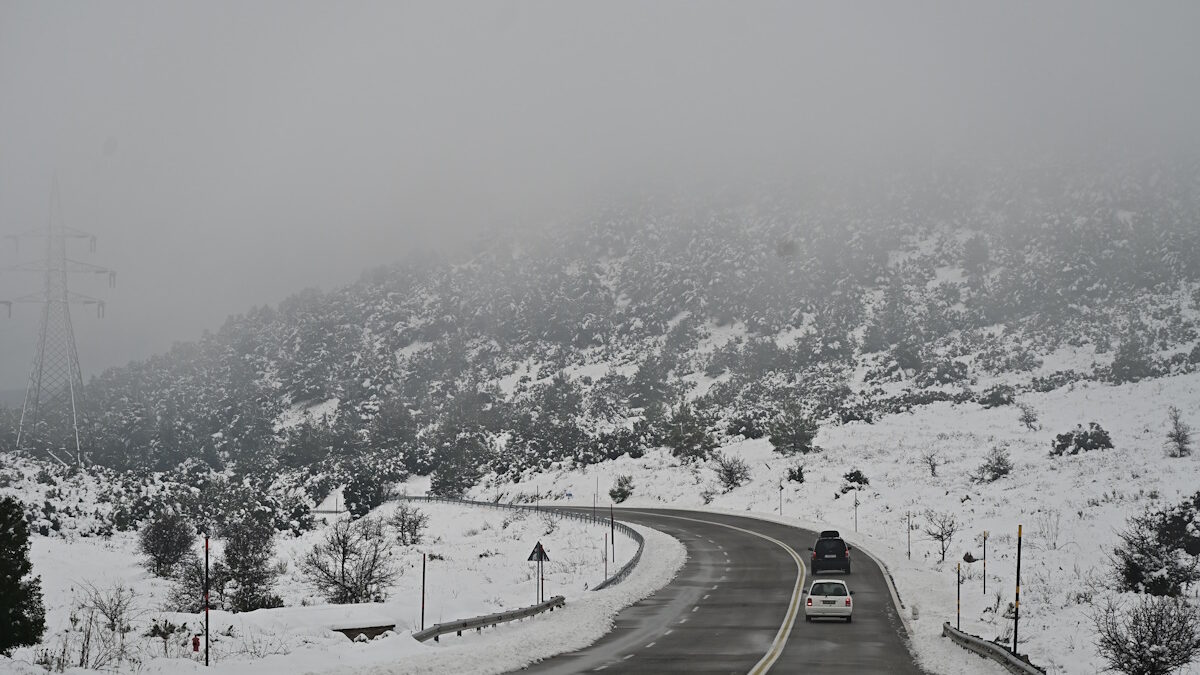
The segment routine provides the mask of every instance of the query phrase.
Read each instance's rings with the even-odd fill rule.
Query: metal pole
[[[426,564],[427,554],[422,552],[422,579],[421,602],[421,630],[425,630],[426,587]]]
[[[779,513],[782,518],[782,502],[783,492],[784,488],[782,482],[780,482],[779,489]]]
[[[209,589],[209,537],[206,531],[205,538],[205,560],[204,583],[205,628],[205,665],[209,667],[209,610],[210,606]]]
[[[911,512],[906,512],[907,520],[907,558],[911,561],[911,530],[912,532],[911,523]]]
[[[614,563],[616,562],[615,551],[615,521],[613,511],[613,507],[610,503],[610,536],[612,555],[612,559]]]
[[[1014,607],[1014,619],[1013,642],[1012,652],[1015,656],[1018,652],[1018,637],[1019,615],[1020,600],[1019,600],[1021,580],[1020,573],[1021,554],[1022,544],[1022,525],[1018,524],[1018,531],[1017,561],[1016,566],[1016,589]]]
[[[961,631],[961,562],[956,565],[956,628]]]
[[[608,533],[604,533],[604,578],[607,579],[608,577]]]
[[[856,489],[855,493],[854,506],[854,514],[855,532],[858,532],[858,508],[859,502]]]
[[[984,531],[983,536],[983,594],[986,595],[987,565],[987,540],[989,535],[988,531]]]

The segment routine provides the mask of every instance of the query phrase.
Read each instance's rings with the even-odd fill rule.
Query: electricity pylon
[[[108,276],[109,287],[115,286],[115,271],[70,259],[67,255],[67,239],[87,239],[94,253],[96,246],[96,236],[65,226],[57,178],[52,187],[46,228],[9,236],[18,246],[21,239],[45,240],[45,257],[43,262],[20,263],[2,269],[6,271],[39,273],[43,275],[43,288],[41,292],[2,301],[10,315],[13,303],[30,303],[42,305],[38,342],[21,415],[16,448],[44,452],[65,465],[63,455],[72,456],[76,464],[84,461],[79,432],[82,409],[82,377],[69,308],[71,304],[96,305],[98,317],[104,314],[104,301],[69,291],[68,278],[70,274],[95,274]]]

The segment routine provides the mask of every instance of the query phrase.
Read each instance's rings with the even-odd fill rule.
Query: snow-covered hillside
[[[1200,489],[1200,457],[1169,458],[1164,450],[1168,406],[1181,406],[1192,427],[1200,427],[1200,375],[1193,374],[1115,386],[1091,383],[1019,397],[1039,412],[1040,430],[1031,430],[1022,425],[1015,405],[986,409],[975,403],[938,403],[866,422],[824,427],[816,440],[821,452],[784,458],[765,439],[744,441],[721,448],[748,461],[753,477],[744,485],[723,494],[711,463],[686,465],[661,449],[636,460],[626,457],[577,471],[550,472],[518,484],[515,489],[576,496],[565,503],[589,503],[598,478],[602,498],[620,474],[632,476],[634,495],[622,505],[709,508],[778,516],[781,484],[785,520],[810,529],[835,528],[882,559],[892,571],[904,602],[917,610],[914,645],[919,656],[937,673],[944,652],[959,649],[940,636],[942,621],[955,622],[955,567],[967,552],[981,560],[983,532],[988,531],[987,594],[983,592],[982,562],[964,565],[962,629],[989,638],[1011,638],[1012,621],[1003,617],[1015,593],[1016,532],[1023,527],[1020,651],[1053,674],[1084,675],[1104,670],[1093,643],[1092,604],[1114,593],[1109,554],[1129,516],[1174,503]],[[1051,458],[1052,437],[1094,420],[1110,432],[1115,448]],[[937,544],[925,532],[929,511],[954,515],[960,527],[942,563]],[[1006,448],[1014,464],[1011,474],[987,484],[971,478],[992,448]],[[858,494],[856,529],[854,491],[842,494],[845,473],[859,468],[870,481]],[[787,481],[788,467],[804,465],[804,483]],[[934,477],[923,457],[933,453],[940,462]],[[700,494],[713,494],[707,505]],[[912,558],[907,555],[910,533]]]

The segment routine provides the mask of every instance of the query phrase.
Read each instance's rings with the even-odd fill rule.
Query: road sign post
[[[527,560],[537,562],[535,581],[535,588],[537,599],[536,604],[544,601],[544,568],[543,563],[549,560],[548,554],[539,540]]]

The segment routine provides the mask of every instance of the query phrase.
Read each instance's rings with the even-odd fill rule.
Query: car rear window
[[[823,539],[816,542],[815,552],[820,555],[823,555],[832,553],[841,554],[845,552],[845,545],[843,540],[839,539]]]
[[[847,594],[846,587],[842,584],[825,582],[823,583],[815,583],[812,588],[810,594],[814,596],[844,596]]]

